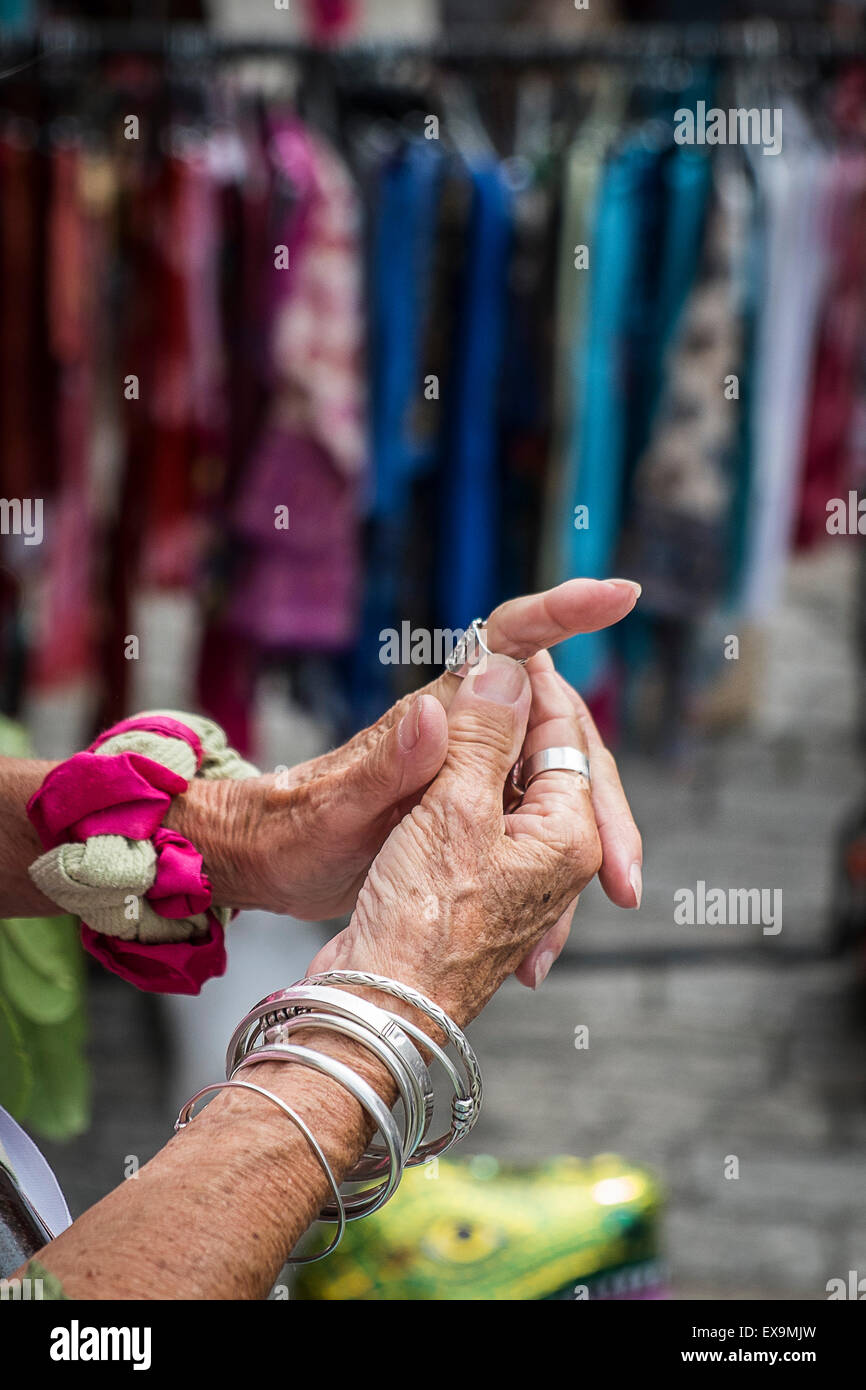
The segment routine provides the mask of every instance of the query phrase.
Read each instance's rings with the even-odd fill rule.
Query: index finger
[[[509,600],[498,606],[488,618],[486,640],[490,649],[523,660],[580,633],[596,631],[621,621],[634,607],[641,590],[639,584],[623,579],[600,580],[579,578],[567,581],[550,590]]]

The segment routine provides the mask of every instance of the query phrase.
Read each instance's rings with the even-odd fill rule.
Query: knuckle
[[[458,748],[461,761],[475,760],[487,765],[493,757],[504,760],[508,758],[512,750],[514,738],[514,713],[512,707],[494,705],[487,703],[483,712],[470,709],[462,710],[459,718],[453,721],[449,730],[449,742],[451,750]]]
[[[588,881],[595,877],[601,869],[603,860],[603,854],[600,836],[596,827],[592,827],[586,831],[579,845],[576,858],[580,866],[580,877]]]
[[[616,760],[614,756],[606,746],[602,746],[593,752],[593,763],[597,771],[600,768],[606,774],[608,778],[619,778],[618,769]]]
[[[596,876],[601,867],[603,857],[601,841],[597,826],[573,817],[564,817],[558,821],[553,834],[554,847],[569,876],[569,880],[575,887],[582,886]]]
[[[359,770],[368,789],[374,795],[388,796],[394,785],[395,763],[392,748],[392,742],[387,733],[383,733],[366,751],[359,763]]]
[[[438,795],[425,797],[419,804],[413,807],[405,819],[410,833],[421,838],[423,842],[432,846],[447,844],[452,837],[460,808],[447,793],[440,792]]]

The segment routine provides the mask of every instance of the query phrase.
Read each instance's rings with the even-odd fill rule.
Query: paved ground
[[[764,713],[754,728],[701,751],[675,772],[644,759],[628,760],[623,769],[646,840],[646,892],[640,914],[616,912],[593,889],[584,896],[567,959],[537,995],[509,986],[473,1028],[474,1041],[484,1066],[488,1100],[471,1147],[517,1158],[553,1152],[618,1152],[656,1168],[669,1194],[665,1241],[676,1296],[823,1298],[827,1279],[866,1269],[866,1005],[853,961],[827,958],[828,899],[834,829],[863,786],[853,736],[854,678],[848,632],[851,577],[845,560],[832,556],[797,567],[768,654]],[[87,1138],[51,1152],[77,1211],[121,1178],[126,1155],[146,1158],[170,1131],[173,1101],[190,1081],[209,1079],[219,1061],[199,1008],[166,1012],[104,977],[94,981],[95,1124]],[[759,927],[676,926],[673,892],[702,880],[709,886],[782,889],[783,930],[765,937]],[[250,923],[235,960],[246,972],[240,999],[222,994],[213,1036],[223,1036],[222,1021],[271,986],[272,966],[262,958],[258,924]],[[306,938],[292,952],[271,934],[268,939],[289,979],[311,951]],[[589,1026],[589,1049],[575,1050],[574,1029]],[[739,1160],[738,1179],[723,1176],[731,1155]],[[252,960],[267,983],[253,991]]]

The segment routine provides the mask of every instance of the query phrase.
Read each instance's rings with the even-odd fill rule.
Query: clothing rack
[[[866,31],[846,34],[814,22],[779,23],[765,20],[725,25],[705,23],[626,25],[572,39],[547,35],[531,30],[503,33],[501,29],[468,28],[457,35],[427,41],[366,41],[326,48],[293,39],[223,37],[200,25],[49,24],[30,34],[0,34],[0,58],[4,65],[93,60],[125,56],[157,57],[170,62],[228,62],[250,59],[298,60],[342,66],[419,60],[450,68],[505,67],[564,67],[582,63],[672,60],[762,62],[786,60],[840,62],[866,57]]]

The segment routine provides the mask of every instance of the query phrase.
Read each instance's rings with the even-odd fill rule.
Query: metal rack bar
[[[842,61],[866,57],[866,33],[843,34],[811,21],[791,24],[757,21],[749,23],[719,26],[706,23],[627,25],[573,39],[559,38],[528,30],[470,29],[429,42],[369,41],[326,49],[292,39],[222,37],[199,25],[46,25],[30,35],[0,34],[0,54],[4,63],[38,60],[82,61],[133,55],[180,61],[226,62],[252,58],[319,61],[339,66],[405,59],[425,60],[446,67],[559,67],[588,62],[642,62],[655,59],[678,59],[759,62],[778,59]]]

